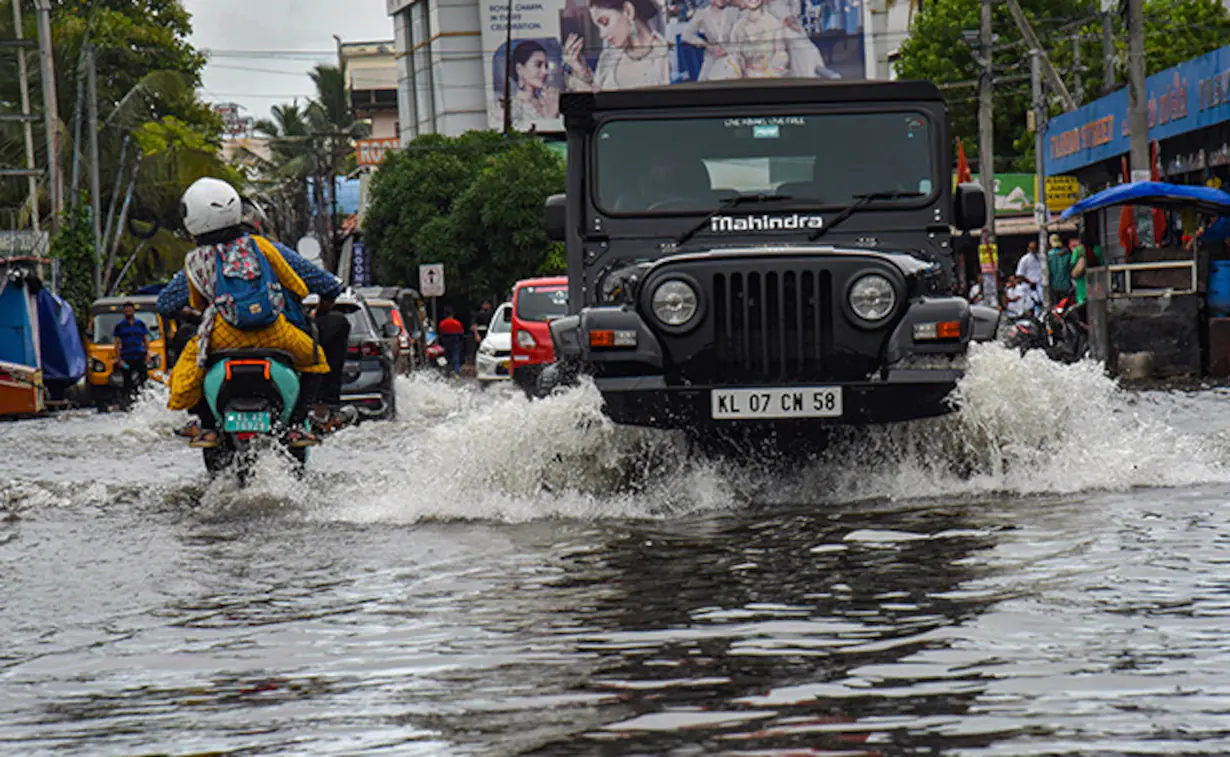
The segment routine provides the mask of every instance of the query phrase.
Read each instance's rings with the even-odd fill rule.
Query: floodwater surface
[[[502,386],[488,391],[416,377],[399,385],[400,420],[344,430],[318,451],[302,480],[271,456],[248,489],[206,479],[201,460],[170,432],[183,420],[152,395],[127,416],[77,412],[0,426],[0,755],[1119,755],[1230,754],[1230,484],[1227,393],[1128,393],[1088,366],[1066,367],[988,347],[975,353],[959,413],[941,420],[842,436],[824,453],[787,463],[703,458],[673,434],[613,428],[590,387],[531,404]]]

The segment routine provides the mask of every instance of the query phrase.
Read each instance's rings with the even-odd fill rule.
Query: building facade
[[[399,137],[400,128],[397,83],[397,60],[394,40],[369,42],[349,42],[340,44],[339,54],[345,74],[346,85],[352,109],[358,119],[371,121],[372,138],[383,139]]]
[[[563,131],[557,103],[559,92],[658,86],[698,80],[779,77],[842,79],[891,79],[893,57],[921,4],[920,0],[765,0],[761,9],[743,10],[743,0],[628,0],[629,11],[612,11],[600,0],[385,0],[394,24],[402,142],[430,133],[456,135],[472,129],[503,128],[505,101],[510,102],[512,128],[546,134]],[[715,42],[728,54],[720,57],[705,48]]]
[[[1182,184],[1205,184],[1218,187],[1230,182],[1230,45],[1148,77],[1146,84],[1150,140],[1156,152],[1156,174],[1161,180]],[[1068,175],[1076,177],[1083,193],[1092,193],[1131,178],[1124,171],[1131,141],[1128,120],[1128,92],[1124,88],[1074,111],[1055,117],[1047,126],[1044,161],[1047,176]],[[1118,208],[1086,216],[1086,223],[1094,222],[1112,260],[1121,258],[1123,252],[1117,243]]]

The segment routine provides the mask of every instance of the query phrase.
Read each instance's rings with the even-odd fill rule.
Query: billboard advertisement
[[[865,79],[862,0],[482,0],[484,62],[490,129],[503,127],[505,90],[511,91],[512,127],[519,131],[562,131],[558,94],[570,91],[595,91],[667,85],[681,82],[790,77],[837,79]],[[511,55],[507,38],[510,15],[512,30]]]

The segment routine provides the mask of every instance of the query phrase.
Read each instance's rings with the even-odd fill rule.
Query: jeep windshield
[[[845,207],[865,193],[901,192],[912,195],[879,201],[885,204],[918,204],[920,195],[929,200],[940,190],[932,125],[924,114],[908,112],[880,112],[872,113],[612,120],[599,127],[595,140],[595,189],[598,208],[609,215],[684,214],[711,212],[726,199],[740,195],[782,195],[793,199],[792,206]]]

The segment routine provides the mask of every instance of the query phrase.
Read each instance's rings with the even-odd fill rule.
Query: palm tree
[[[271,111],[272,119],[260,119],[255,123],[254,130],[271,138],[270,146],[273,157],[271,161],[259,161],[265,178],[259,182],[270,187],[269,194],[277,204],[281,230],[286,237],[293,240],[306,231],[310,208],[307,192],[307,180],[313,173],[314,163],[312,155],[311,136],[305,111],[297,102],[274,106]]]
[[[325,195],[321,204],[329,210],[323,214],[325,247],[330,256],[335,252],[338,240],[334,239],[334,230],[337,226],[336,209],[336,179],[354,148],[354,141],[370,135],[370,125],[356,120],[350,104],[343,70],[335,66],[317,65],[309,74],[317,90],[317,98],[309,104],[306,113],[313,135],[320,139],[317,154],[318,164],[317,187],[323,186]]]

